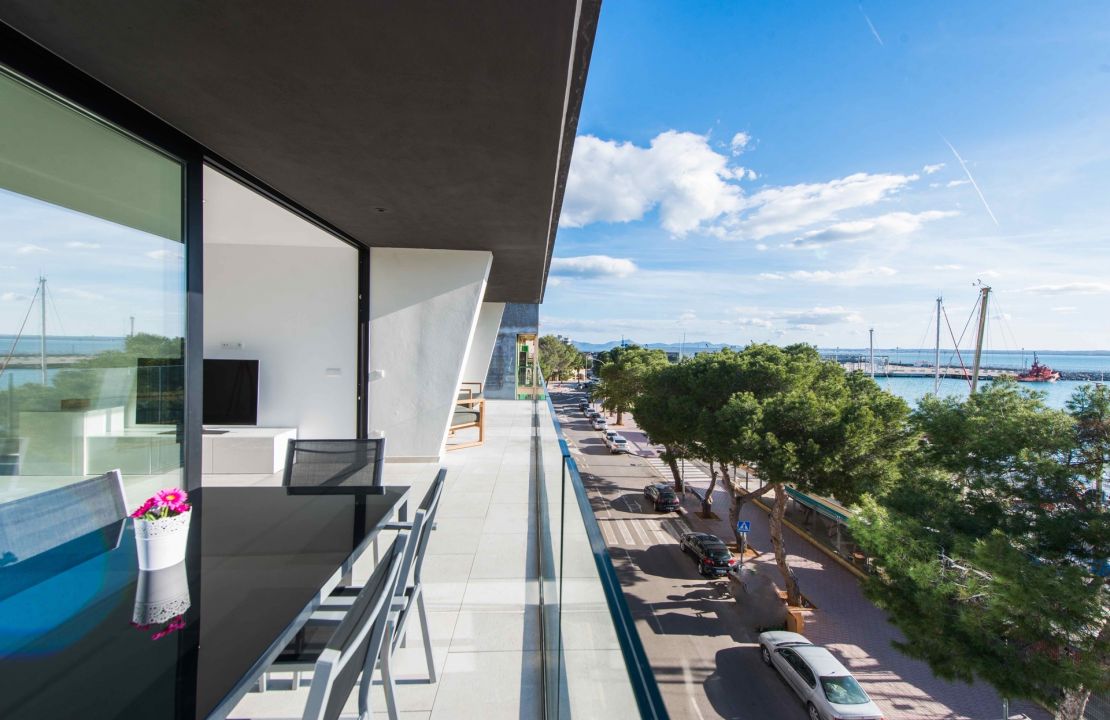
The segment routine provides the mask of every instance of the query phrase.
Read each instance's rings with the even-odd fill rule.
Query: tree
[[[848,374],[836,363],[822,360],[814,347],[796,344],[780,350],[767,346],[751,346],[743,352],[750,388],[733,396],[722,414],[723,434],[732,438],[734,454],[758,466],[761,479],[773,488],[775,495],[770,521],[775,558],[785,583],[789,604],[801,603],[800,585],[787,563],[782,531],[788,485],[801,492],[834,498],[849,505],[868,492],[877,492],[897,478],[900,459],[910,445],[905,425],[908,409],[903,401],[878,387],[874,381],[861,373]]]
[[[911,420],[921,435],[919,451],[906,458],[903,476],[914,480],[896,484],[864,502],[852,525],[853,535],[874,561],[878,573],[864,586],[870,598],[887,611],[907,639],[897,646],[906,654],[926,661],[938,676],[970,682],[978,676],[1006,696],[1033,699],[1055,709],[1057,718],[1080,719],[1090,692],[1110,689],[1108,661],[1106,559],[1110,553],[1110,523],[1089,476],[1077,427],[1084,424],[1092,393],[1082,393],[1071,406],[1076,417],[1046,407],[1040,394],[1020,390],[1014,382],[997,381],[965,401],[929,397],[920,402]]]
[[[586,365],[584,356],[569,340],[553,335],[544,335],[539,338],[539,362],[545,379],[560,381],[569,376],[576,376],[578,370]]]
[[[1069,412],[1075,420],[1076,436],[1082,473],[1093,481],[1096,489],[1096,498],[1100,505],[1105,505],[1104,480],[1110,469],[1110,387],[1103,385],[1082,385],[1065,404]]]
[[[617,415],[616,424],[621,425],[623,421],[623,414],[633,409],[637,399],[643,392],[647,379],[654,370],[664,367],[668,364],[666,353],[661,350],[649,350],[636,345],[623,346],[609,351],[610,359],[602,365],[600,371],[600,381],[594,391],[594,396],[600,400],[604,409]]]
[[[685,491],[683,478],[679,470],[678,460],[701,456],[696,447],[698,441],[694,432],[698,413],[696,402],[690,391],[692,372],[687,362],[655,368],[645,379],[643,390],[637,398],[635,416],[637,425],[646,433],[653,443],[663,446],[664,450],[661,457],[671,470],[676,493],[682,495]]]

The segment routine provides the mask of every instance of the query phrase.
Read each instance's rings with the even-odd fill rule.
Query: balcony
[[[667,717],[573,460],[569,456],[548,401],[487,401],[486,443],[447,454],[448,484],[424,571],[434,649],[440,676],[438,684],[401,682],[397,695],[403,718],[588,718]],[[291,675],[275,674],[266,693],[249,693],[231,716],[243,718],[284,718],[298,716],[308,692],[307,679],[294,691]],[[386,483],[411,484],[418,498],[434,475],[436,465],[419,463],[387,464]],[[398,676],[419,677],[423,661],[422,649],[415,638],[398,656]],[[368,578],[374,559],[368,556],[355,570],[355,581]],[[372,703],[377,711],[386,707],[380,688],[375,688]],[[346,710],[356,713],[353,697]]]

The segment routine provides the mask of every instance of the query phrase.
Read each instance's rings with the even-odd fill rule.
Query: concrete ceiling
[[[300,0],[122,0],[95,4],[82,0],[7,0],[0,8],[0,20],[166,121],[214,152],[367,246],[490,250],[495,255],[486,300],[538,303],[542,298],[601,0],[401,0],[304,2]]]

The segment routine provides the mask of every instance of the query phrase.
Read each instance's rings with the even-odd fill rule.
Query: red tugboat
[[[1040,364],[1034,352],[1034,360],[1029,370],[1018,375],[1016,379],[1021,382],[1056,382],[1060,377],[1060,373],[1045,365]]]

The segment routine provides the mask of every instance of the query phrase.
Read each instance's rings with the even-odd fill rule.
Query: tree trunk
[[[737,527],[740,516],[740,512],[743,502],[740,498],[734,482],[730,478],[726,484],[730,499],[729,516],[729,522],[736,541],[738,550],[741,555],[741,562],[747,547],[746,535],[741,535],[737,530]]]
[[[787,604],[794,606],[800,605],[801,595],[797,579],[787,563],[783,537],[783,519],[785,514],[787,497],[784,485],[780,483],[774,483],[775,495],[770,521],[770,532],[776,563],[782,575],[787,595]]]
[[[676,455],[670,447],[664,446],[664,460],[671,470],[674,480],[674,487],[677,494],[684,495],[685,491],[684,484],[684,479],[680,472]]]
[[[1082,720],[1090,694],[1090,690],[1081,686],[1077,688],[1065,691],[1062,699],[1055,711],[1054,716],[1055,720]]]
[[[711,482],[702,501],[702,515],[707,518],[711,515],[713,500],[712,496],[716,486],[717,480],[717,470],[712,460],[709,464]]]
[[[622,425],[624,408],[618,406],[616,413],[617,413],[616,422],[617,427]]]

